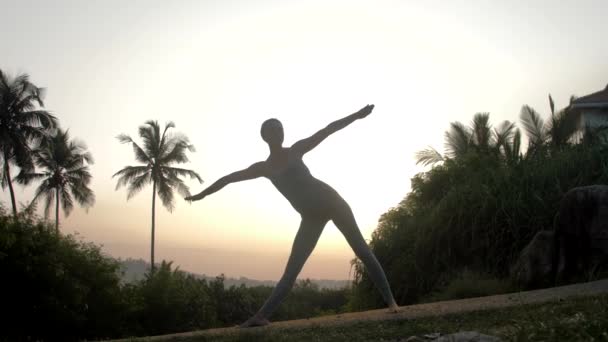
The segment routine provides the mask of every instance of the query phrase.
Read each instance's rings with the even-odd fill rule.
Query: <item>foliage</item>
[[[0,159],[3,165],[0,185],[4,188],[9,187],[13,212],[13,216],[17,216],[17,210],[9,165],[13,164],[26,171],[32,171],[34,167],[32,156],[32,147],[47,137],[47,130],[53,128],[57,125],[55,117],[45,110],[37,109],[37,105],[43,108],[44,89],[37,87],[31,83],[27,74],[21,74],[13,78],[0,69]]]
[[[88,152],[84,143],[79,141],[70,140],[68,132],[58,128],[51,137],[41,142],[40,146],[33,151],[34,159],[37,166],[41,168],[42,172],[29,172],[23,169],[16,180],[23,184],[28,184],[34,180],[42,180],[31,203],[36,203],[40,198],[44,198],[45,205],[44,209],[45,217],[49,215],[50,207],[55,203],[56,209],[55,226],[58,231],[59,217],[59,207],[63,207],[65,217],[69,215],[74,205],[74,200],[83,207],[88,208],[94,204],[95,198],[93,191],[88,187],[92,177],[88,165],[93,163],[92,155]]]
[[[369,244],[386,271],[399,304],[413,303],[441,288],[452,275],[466,268],[496,278],[507,278],[510,266],[515,258],[536,232],[542,229],[551,229],[561,196],[572,187],[608,183],[608,149],[606,145],[588,143],[597,140],[588,137],[581,140],[573,139],[574,134],[555,133],[560,119],[568,115],[557,113],[548,126],[533,114],[526,127],[530,146],[525,154],[520,152],[516,135],[506,133],[517,130],[509,124],[502,124],[490,140],[492,130],[484,115],[476,115],[470,128],[455,122],[446,135],[447,153],[442,162],[412,178],[411,191],[403,201],[382,216]],[[351,309],[379,307],[385,305],[360,262],[355,261],[356,283],[349,305]],[[502,147],[498,148],[499,135],[504,137]]]
[[[195,171],[171,166],[188,162],[187,151],[194,152],[194,146],[190,144],[188,138],[181,134],[172,134],[168,129],[176,127],[173,122],[167,123],[162,133],[158,122],[149,120],[139,127],[139,134],[143,142],[143,147],[139,146],[129,135],[122,134],[117,137],[121,143],[131,144],[137,161],[145,165],[127,166],[115,173],[112,177],[118,177],[116,189],[128,185],[127,199],[129,199],[140,191],[148,184],[152,183],[152,188],[151,257],[150,261],[153,270],[155,266],[154,257],[155,231],[155,202],[157,193],[162,203],[170,212],[174,207],[174,190],[184,197],[190,196],[189,190],[180,177],[188,176],[202,182],[201,178]]]
[[[3,280],[0,285],[3,295],[3,311],[11,314],[5,316],[0,334],[0,341],[38,340],[43,341],[69,341],[163,334],[215,327],[230,326],[241,323],[255,313],[272,291],[272,287],[266,286],[246,287],[242,285],[225,287],[223,275],[213,280],[201,279],[173,267],[171,262],[162,262],[154,272],[148,272],[142,280],[129,283],[122,282],[119,262],[102,254],[98,246],[78,240],[76,236],[55,234],[50,226],[30,214],[36,210],[22,211],[17,220],[8,216],[0,206],[0,268],[3,272]],[[330,313],[342,312],[347,301],[349,289],[321,289],[309,280],[300,280],[271,319],[276,320],[303,318]]]
[[[186,151],[194,152],[194,148],[185,136],[178,134],[171,134],[168,130],[175,127],[174,123],[170,122],[166,124],[161,135],[160,127],[156,121],[147,121],[144,125],[139,127],[139,134],[143,142],[143,148],[138,145],[132,138],[127,135],[122,134],[117,137],[120,142],[131,144],[134,151],[136,160],[145,165],[137,166],[127,166],[113,175],[118,178],[116,189],[128,185],[128,200],[142,190],[145,185],[152,183],[156,185],[156,191],[164,206],[171,212],[174,207],[174,198],[173,189],[177,190],[182,196],[186,197],[190,195],[188,188],[180,177],[187,176],[202,182],[200,176],[194,171],[170,166],[174,164],[187,163]]]
[[[2,307],[4,313],[0,338],[12,341],[25,340],[67,341],[88,338],[102,338],[119,336],[123,328],[123,314],[125,307],[121,298],[120,277],[117,272],[119,265],[116,261],[103,255],[98,246],[80,241],[74,236],[63,236],[55,234],[50,226],[30,216],[15,220],[3,214],[0,218],[0,268],[3,274],[0,289],[3,294]]]
[[[155,335],[170,332],[186,331],[206,328],[218,325],[214,304],[210,296],[209,285],[206,281],[197,279],[177,269],[171,269],[171,264],[163,261],[155,271],[147,274],[144,280],[136,284],[127,284],[124,288],[124,296],[128,303],[128,324],[131,330],[131,334],[138,335]]]

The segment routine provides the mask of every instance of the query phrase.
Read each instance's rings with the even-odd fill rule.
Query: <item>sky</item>
[[[233,0],[211,1],[66,1],[0,1],[0,69],[11,74],[28,73],[35,85],[48,88],[44,106],[60,119],[61,126],[86,143],[96,162],[91,167],[96,203],[88,212],[77,207],[67,218],[61,216],[61,231],[103,245],[103,251],[115,257],[149,258],[151,185],[127,202],[125,189],[116,190],[112,175],[126,165],[137,165],[130,147],[119,143],[115,136],[124,132],[138,141],[137,128],[147,120],[174,121],[177,131],[187,135],[196,149],[185,166],[198,172],[205,182],[187,181],[193,193],[197,193],[220,177],[268,157],[268,149],[258,134],[261,122],[274,116],[284,122],[286,146],[371,103],[377,106],[372,114],[330,137],[304,158],[314,176],[333,186],[350,203],[365,238],[369,240],[381,214],[399,203],[410,190],[410,178],[425,169],[415,164],[414,152],[431,146],[443,151],[443,134],[453,120],[468,123],[476,112],[491,112],[491,122],[517,121],[522,104],[529,104],[546,116],[549,111],[547,93],[551,93],[558,107],[566,106],[570,95],[583,95],[603,89],[608,82],[608,46],[605,42],[607,1],[449,1],[255,1]],[[191,204],[178,199],[173,213],[157,206],[156,260],[172,260],[183,269],[205,274],[277,280],[281,275],[299,224],[299,216],[265,178],[230,185],[205,199]],[[355,256],[337,229],[329,223],[300,277],[336,279],[352,278],[350,260]],[[16,188],[17,201],[27,203],[33,196],[34,186]],[[3,190],[0,200],[8,205],[8,191]]]

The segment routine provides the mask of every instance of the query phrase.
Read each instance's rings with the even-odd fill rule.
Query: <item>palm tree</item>
[[[27,184],[34,180],[42,180],[35,193],[32,203],[43,197],[45,201],[45,216],[48,217],[51,206],[55,203],[55,223],[57,235],[59,231],[59,211],[61,206],[67,218],[74,206],[74,200],[81,206],[87,209],[93,205],[95,201],[94,193],[88,186],[92,178],[88,166],[93,163],[92,155],[88,152],[84,143],[77,141],[70,141],[68,132],[57,128],[55,135],[41,142],[40,147],[34,150],[34,160],[37,166],[41,168],[42,172],[28,172],[24,170],[17,176],[17,181],[22,184]]]
[[[12,78],[0,70],[0,156],[3,166],[0,184],[4,190],[8,185],[13,212],[13,216],[17,217],[17,210],[15,196],[11,176],[11,164],[16,165],[27,172],[33,171],[34,165],[32,158],[32,147],[48,136],[48,129],[56,127],[57,119],[47,111],[36,109],[36,105],[44,107],[43,101],[44,89],[37,87],[30,82],[28,74],[21,74],[16,77]]]
[[[119,177],[117,182],[116,189],[128,185],[127,200],[142,190],[145,185],[152,183],[151,245],[151,269],[154,270],[155,217],[155,207],[156,195],[158,194],[164,207],[171,212],[174,207],[174,200],[173,189],[177,190],[179,194],[185,197],[190,196],[189,190],[180,177],[188,176],[202,182],[201,177],[194,171],[170,166],[175,163],[179,164],[189,162],[185,152],[194,150],[187,137],[180,134],[169,134],[168,130],[175,127],[173,122],[167,123],[162,133],[157,122],[149,120],[139,127],[139,135],[143,141],[143,147],[139,146],[130,136],[122,134],[117,137],[121,143],[128,143],[132,145],[136,160],[145,165],[133,166],[127,166],[113,175],[113,177]]]
[[[528,136],[529,143],[528,154],[542,153],[546,146],[554,150],[559,149],[568,144],[576,137],[576,133],[579,132],[580,113],[567,107],[557,112],[555,110],[554,101],[549,93],[549,101],[551,113],[550,120],[545,121],[538,112],[528,105],[524,105],[521,111],[520,118],[523,126]],[[574,101],[575,97],[571,97],[570,102]]]
[[[460,122],[451,122],[449,130],[445,132],[445,156],[432,147],[422,150],[416,153],[417,164],[428,165],[432,165],[446,160],[459,158],[471,152],[486,154],[500,154],[507,159],[513,158],[514,155],[519,153],[519,144],[520,134],[514,123],[506,121],[500,124],[498,128],[493,129],[489,122],[489,113],[476,113],[469,128]]]

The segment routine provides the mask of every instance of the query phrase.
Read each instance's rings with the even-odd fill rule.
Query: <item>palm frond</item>
[[[17,176],[14,179],[16,182],[22,185],[29,185],[32,181],[42,179],[49,176],[48,175],[47,173],[25,172],[22,169]]]
[[[161,156],[165,154],[168,147],[168,144],[166,143],[168,138],[171,136],[167,133],[170,128],[174,128],[175,126],[174,122],[170,121],[165,124],[165,125],[159,145],[159,150],[158,155]]]
[[[24,123],[28,126],[40,127],[46,129],[50,129],[58,127],[58,121],[56,117],[49,112],[44,110],[30,110],[32,111],[23,112],[20,116],[20,121]]]
[[[424,166],[433,165],[440,162],[444,162],[444,157],[435,149],[429,146],[429,147],[423,150],[416,152],[416,164],[421,164]]]
[[[516,129],[514,135],[513,134],[512,147],[512,154],[513,158],[518,157],[520,157],[519,156],[521,152],[521,131],[518,129]]]
[[[541,118],[540,114],[531,107],[525,104],[522,108],[520,116],[521,122],[528,136],[531,145],[539,146],[545,143],[547,139],[544,120]]]
[[[471,127],[472,136],[473,142],[476,147],[480,149],[488,149],[491,144],[492,131],[489,122],[489,113],[485,112],[483,113],[476,113],[474,116]]]
[[[121,143],[128,143],[132,144],[132,147],[136,157],[136,160],[143,163],[152,163],[153,161],[150,155],[148,155],[135,141],[134,142],[130,136],[123,134],[121,134],[117,136],[117,138]]]
[[[148,184],[152,181],[152,178],[150,173],[145,173],[135,177],[131,180],[128,183],[127,200],[131,199],[134,196],[138,193]]]
[[[462,123],[458,122],[454,122],[450,124],[450,129],[445,133],[446,147],[446,154],[451,158],[455,158],[464,155],[469,150],[471,143],[471,132]]]
[[[139,127],[139,135],[143,142],[143,147],[147,154],[152,158],[157,159],[159,155],[160,143],[160,128],[157,121],[149,120],[145,122],[145,124]]]
[[[171,181],[161,175],[160,179],[157,181],[156,185],[157,189],[157,193],[164,207],[170,212],[172,212],[174,208],[174,196],[172,187],[170,185]]]
[[[164,171],[168,174],[173,175],[177,178],[181,176],[182,177],[186,176],[199,181],[199,183],[203,183],[203,181],[199,174],[194,171],[186,169],[173,167],[163,166],[165,167],[161,167],[161,170]]]
[[[566,108],[553,115],[548,124],[548,130],[552,146],[559,147],[566,145],[575,134],[579,131],[580,119],[580,112]]]
[[[512,138],[516,128],[516,124],[511,122],[507,120],[501,123],[498,128],[494,128],[494,135],[495,145],[499,148],[506,145]]]
[[[73,210],[74,204],[72,197],[67,188],[68,187],[62,187],[58,189],[60,192],[60,198],[61,206],[63,210],[65,216],[68,217],[72,210]]]
[[[90,173],[81,171],[77,174],[73,173],[68,176],[68,182],[70,190],[74,198],[78,204],[86,210],[93,206],[95,202],[95,196],[92,190],[87,186],[91,178]]]
[[[117,184],[115,189],[117,190],[132,181],[136,178],[144,174],[148,174],[151,170],[151,166],[127,166],[122,169],[114,174],[112,177],[119,177]]]
[[[177,174],[178,173],[170,172],[165,172],[164,176],[167,182],[170,187],[177,190],[179,194],[183,197],[187,197],[190,196],[189,187],[185,185],[185,183],[181,180]]]
[[[189,161],[186,154],[186,150],[188,150],[190,145],[185,141],[180,140],[176,141],[172,141],[168,143],[167,150],[168,151],[166,154],[159,156],[158,162],[162,165],[173,163],[185,163]]]
[[[48,177],[38,186],[36,190],[33,198],[31,203],[35,203],[43,197],[44,201],[44,216],[47,217],[49,216],[50,208],[53,204],[55,199],[55,189],[50,184]]]

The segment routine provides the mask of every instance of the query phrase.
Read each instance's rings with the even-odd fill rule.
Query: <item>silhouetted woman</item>
[[[221,178],[199,194],[186,198],[192,201],[199,200],[221,189],[228,184],[260,177],[267,177],[290,203],[302,218],[284,273],[268,299],[257,313],[240,326],[244,327],[264,325],[270,323],[267,319],[285,297],[293,285],[305,262],[313,250],[327,222],[331,220],[342,233],[358,258],[362,261],[391,311],[396,312],[398,307],[394,299],[383,269],[367,245],[358,227],[351,209],[344,199],[330,186],[312,176],[302,159],[304,155],[315,147],[331,134],[347,126],[356,120],[364,118],[370,114],[374,106],[368,105],[357,112],[330,124],[310,137],[299,141],[288,148],[282,146],[284,135],[282,124],[278,119],[268,119],[261,126],[261,136],[270,148],[270,154],[266,161],[258,162],[245,169],[230,174]]]

